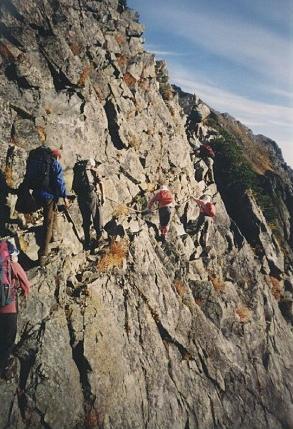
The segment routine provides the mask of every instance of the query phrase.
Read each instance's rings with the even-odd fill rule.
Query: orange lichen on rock
[[[101,272],[105,272],[110,270],[115,267],[120,268],[123,266],[123,262],[127,256],[128,248],[128,240],[123,239],[119,241],[112,241],[110,246],[105,253],[101,258],[97,265],[98,270]]]

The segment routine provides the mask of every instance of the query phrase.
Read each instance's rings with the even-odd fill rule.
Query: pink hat
[[[61,151],[59,149],[55,148],[53,150],[52,148],[52,153],[55,158],[61,158]]]

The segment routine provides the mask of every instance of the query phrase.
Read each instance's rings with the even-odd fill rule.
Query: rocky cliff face
[[[50,262],[44,269],[32,268],[27,272],[32,282],[32,291],[27,301],[20,299],[17,346],[18,378],[12,384],[0,384],[0,428],[79,428],[132,429],[289,428],[293,427],[292,386],[292,307],[293,275],[290,263],[292,238],[292,176],[281,176],[270,159],[271,168],[256,174],[273,177],[268,183],[280,189],[283,230],[275,217],[278,234],[268,222],[264,207],[259,206],[256,192],[238,182],[235,186],[241,187],[241,208],[237,211],[228,196],[227,184],[223,177],[223,145],[229,138],[219,138],[224,129],[232,133],[198,97],[189,96],[188,110],[184,113],[169,82],[165,65],[143,49],[143,29],[135,12],[127,8],[124,1],[50,0],[6,0],[0,4],[0,29],[1,171],[1,198],[2,234],[14,233],[22,252],[22,262],[29,268],[38,255],[39,215],[24,218],[15,211],[15,195],[8,190],[16,189],[23,177],[28,151],[42,143],[63,149],[63,160],[68,186],[72,179],[72,168],[77,157],[93,157],[98,161],[107,196],[104,213],[109,242],[103,241],[96,256],[85,253],[70,224],[60,213],[61,244],[51,252]],[[159,180],[168,181],[177,201],[167,245],[157,242],[157,213],[145,217],[140,213]],[[211,195],[217,206],[217,220],[194,229],[199,210],[189,202],[190,195],[198,196]],[[191,153],[205,140],[213,140],[217,151],[214,180],[213,167]],[[81,220],[77,207],[72,206],[71,214],[81,235]],[[183,224],[191,226],[185,232]]]

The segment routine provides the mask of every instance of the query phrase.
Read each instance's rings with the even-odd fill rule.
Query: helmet
[[[159,183],[159,188],[163,190],[167,190],[168,189],[168,185],[166,180],[160,179],[158,185]]]
[[[210,195],[206,194],[204,194],[200,199],[205,202],[210,202],[212,201],[212,197]]]

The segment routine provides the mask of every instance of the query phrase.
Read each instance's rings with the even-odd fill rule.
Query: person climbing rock
[[[0,236],[3,236],[9,233],[9,231],[7,227],[10,217],[10,211],[9,206],[7,201],[8,197],[10,191],[6,181],[5,175],[0,169],[0,214],[1,212],[0,221]]]
[[[43,237],[39,252],[39,260],[40,266],[44,266],[46,262],[49,252],[49,245],[51,241],[57,239],[57,204],[59,198],[63,198],[65,206],[69,205],[64,178],[63,169],[60,163],[61,153],[60,149],[51,149],[46,146],[40,146],[30,152],[27,163],[25,182],[29,188],[33,190],[33,196],[43,209]]]
[[[28,294],[30,289],[30,285],[25,272],[18,262],[18,251],[14,245],[8,240],[2,240],[0,243],[0,377],[8,381],[16,375],[16,363],[13,352],[17,330],[17,306],[16,302],[17,298],[17,289],[20,288],[26,297]]]
[[[199,149],[199,153],[200,157],[206,161],[207,160],[215,158],[215,153],[211,146],[209,144],[205,143],[204,143],[200,145]]]
[[[201,199],[197,199],[192,196],[191,195],[191,200],[197,204],[199,206],[200,210],[200,216],[202,216],[204,220],[206,217],[214,219],[216,215],[216,211],[215,204],[211,202],[211,197],[207,195],[204,195]]]
[[[78,204],[83,218],[84,242],[84,249],[88,251],[91,247],[90,228],[92,222],[96,233],[96,241],[95,245],[97,245],[102,236],[103,230],[103,225],[102,206],[104,203],[104,188],[100,177],[97,172],[94,159],[87,160],[81,160],[77,162],[74,167],[74,174],[72,188],[77,195]]]
[[[159,216],[160,226],[161,240],[164,242],[169,229],[172,211],[172,208],[174,204],[174,199],[172,194],[167,185],[162,184],[159,189],[157,193],[152,197],[148,204],[148,210],[151,210],[154,203],[158,203],[159,207]]]
[[[195,224],[189,225],[186,227],[191,230],[190,234],[198,236],[198,245],[200,245],[204,251],[208,252],[211,249],[208,245],[211,225],[215,218],[216,214],[216,209],[215,204],[211,200],[211,196],[205,195],[200,199],[196,199],[198,198],[191,197],[191,201],[197,204],[200,210],[199,216]],[[198,254],[197,250],[193,256],[194,259]]]
[[[199,156],[204,162],[206,165],[208,169],[205,175],[204,179],[210,184],[214,182],[213,165],[215,156],[215,152],[214,151],[210,145],[206,143],[204,143],[200,145],[200,146],[195,152],[195,156]],[[199,162],[198,160],[194,165],[195,168],[198,161]]]
[[[201,115],[198,110],[196,104],[194,104],[188,116],[187,115],[186,126],[187,134],[190,140],[191,138],[197,137],[201,138],[203,137],[202,133],[202,129],[200,125],[202,119]]]

